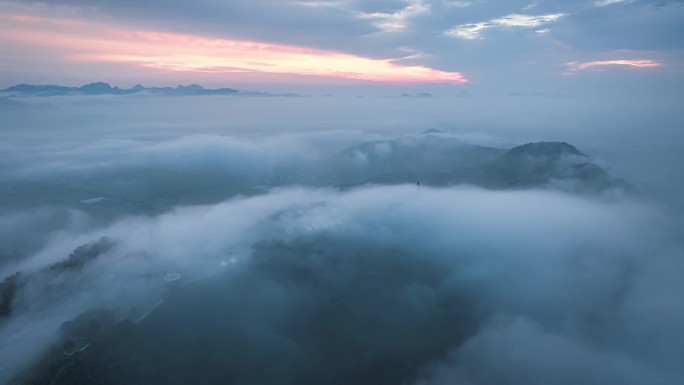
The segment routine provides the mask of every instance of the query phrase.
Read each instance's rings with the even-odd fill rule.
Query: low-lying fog
[[[0,383],[41,384],[190,384],[674,384],[684,383],[684,261],[682,152],[684,115],[677,100],[585,100],[545,97],[509,97],[497,99],[155,97],[137,96],[20,98],[0,106]]]

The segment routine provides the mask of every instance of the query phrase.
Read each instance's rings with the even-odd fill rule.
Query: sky
[[[54,0],[49,2],[0,0],[0,88],[20,83],[80,85],[102,80],[125,88],[139,83],[155,86],[197,83],[212,87],[232,87],[270,91],[324,92],[339,89],[432,92],[457,95],[469,93],[620,96],[631,93],[648,97],[679,95],[683,82],[684,0],[483,1],[427,0],[338,0],[168,1]]]

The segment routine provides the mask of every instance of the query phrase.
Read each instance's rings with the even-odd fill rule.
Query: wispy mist
[[[679,224],[681,180],[672,163],[680,118],[668,101],[659,106],[640,106],[625,100],[594,108],[574,99],[544,99],[545,114],[534,114],[541,104],[510,97],[485,105],[464,99],[399,99],[71,97],[23,100],[28,105],[8,107],[3,129],[0,222],[2,295],[10,299],[7,315],[0,318],[0,381],[7,383],[79,383],[93,377],[115,383],[262,383],[487,384],[679,384],[684,377],[680,326],[684,321],[683,244]],[[513,146],[540,140],[569,142],[588,155],[572,153],[567,168],[588,163],[628,182],[631,188],[579,189],[586,179],[573,179],[546,168],[524,183],[480,184],[501,177],[492,165]],[[589,112],[569,120],[578,109]],[[657,131],[644,133],[646,122]]]

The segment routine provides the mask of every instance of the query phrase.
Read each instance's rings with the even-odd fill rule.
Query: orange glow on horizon
[[[212,38],[203,36],[143,30],[133,30],[96,22],[15,14],[0,14],[0,19],[6,25],[0,33],[0,39],[40,47],[47,47],[59,50],[64,55],[57,59],[85,62],[99,62],[122,63],[169,72],[254,73],[258,74],[303,75],[388,83],[443,83],[461,85],[469,82],[461,73],[437,70],[423,66],[412,66],[397,64],[395,59],[374,59],[344,53],[253,41]]]

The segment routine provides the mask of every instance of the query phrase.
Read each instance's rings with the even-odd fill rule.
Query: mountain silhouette
[[[21,84],[9,87],[0,91],[5,96],[64,96],[87,95],[125,95],[140,94],[163,95],[177,96],[200,95],[227,95],[250,96],[272,96],[295,97],[300,96],[295,94],[273,94],[256,91],[245,91],[229,88],[208,89],[198,84],[193,84],[186,86],[180,85],[176,87],[145,87],[141,84],[137,84],[129,89],[122,89],[118,87],[114,87],[107,83],[103,82],[96,82],[77,87],[71,87],[56,85],[37,85]]]

